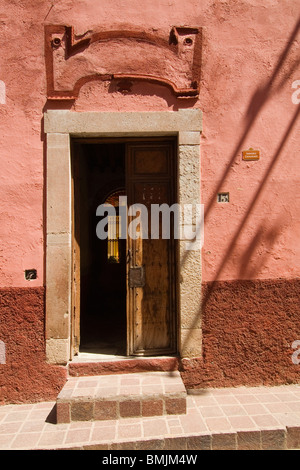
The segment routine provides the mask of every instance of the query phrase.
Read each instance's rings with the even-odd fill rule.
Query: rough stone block
[[[68,362],[69,358],[69,354],[70,348],[69,339],[51,338],[46,340],[46,354],[47,362],[53,364],[60,364],[64,365]]]
[[[287,448],[290,449],[300,449],[300,427],[296,427],[288,426],[287,429]]]
[[[182,357],[201,357],[202,353],[202,331],[199,327],[199,329],[181,329],[181,342],[180,351]]]
[[[185,414],[186,412],[186,399],[184,398],[166,398],[165,400],[165,404],[166,414]]]
[[[187,441],[185,436],[181,437],[175,437],[167,438],[165,439],[165,443],[164,450],[186,450],[187,448]]]
[[[257,450],[261,449],[261,438],[260,431],[241,431],[237,433],[237,442],[238,450]]]
[[[136,442],[136,450],[163,450],[164,448],[164,440],[162,439],[153,439],[149,440],[141,440]]]
[[[94,409],[94,419],[97,420],[102,420],[117,419],[118,417],[118,405],[117,401],[100,400],[95,402]]]
[[[236,433],[222,433],[218,434],[213,434],[212,437],[212,450],[236,450],[237,446],[237,437]]]
[[[161,399],[154,399],[150,400],[143,400],[142,403],[142,416],[156,416],[163,415],[163,400]]]
[[[207,434],[208,435],[191,436],[187,438],[187,450],[211,450],[211,445],[212,447],[211,440],[212,440],[211,435]]]
[[[56,420],[57,424],[68,423],[70,423],[71,420],[70,405],[69,403],[62,402],[58,402],[56,406]]]
[[[119,403],[120,416],[123,417],[136,417],[141,416],[141,404],[139,400],[125,400],[125,401]]]
[[[74,421],[89,421],[93,419],[93,412],[94,402],[92,401],[76,401],[78,402],[73,402],[71,406],[71,420]]]
[[[274,429],[270,430],[262,430],[261,433],[262,450],[284,450],[286,447],[286,433],[285,429]]]

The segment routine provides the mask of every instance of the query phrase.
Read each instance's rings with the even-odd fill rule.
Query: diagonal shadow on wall
[[[294,42],[300,29],[300,17],[294,27],[279,58],[271,76],[265,83],[259,85],[250,100],[244,119],[244,128],[230,157],[229,162],[213,193],[204,213],[204,220],[206,225],[216,200],[217,194],[220,190],[224,180],[227,178],[233,163],[260,114],[266,105],[286,83],[290,79],[291,75],[299,66],[300,60],[298,59],[292,61],[287,70],[283,70],[287,59],[289,55]],[[259,186],[247,208],[244,216],[241,220],[218,267],[214,278],[210,284],[204,299],[200,299],[199,316],[203,312],[214,289],[215,285],[234,250],[241,233],[258,203],[260,197],[278,161],[299,117],[300,105],[297,105],[296,109],[283,133],[278,145],[263,176]],[[255,247],[260,242],[262,235],[262,229],[261,226],[253,237],[244,253],[244,259],[254,251]],[[274,243],[278,233],[278,229],[275,226],[267,236],[269,240],[269,246]],[[188,253],[185,254],[180,261],[181,268],[183,268],[188,258]],[[181,348],[184,350],[190,339],[190,334],[187,334]],[[195,328],[198,318],[196,317],[190,327],[191,329]]]

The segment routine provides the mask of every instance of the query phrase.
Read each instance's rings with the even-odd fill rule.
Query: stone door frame
[[[177,156],[177,203],[182,204],[200,204],[200,137],[202,129],[202,112],[197,109],[182,109],[175,112],[76,112],[65,110],[49,110],[44,115],[44,130],[46,137],[46,258],[45,276],[46,296],[46,318],[45,329],[47,362],[55,364],[65,364],[71,359],[72,311],[72,186],[71,163],[71,138],[144,137],[177,136],[178,147]],[[177,274],[178,312],[178,345],[180,357],[202,357],[201,304],[201,250],[187,250],[188,241],[183,238],[178,242],[178,270]]]

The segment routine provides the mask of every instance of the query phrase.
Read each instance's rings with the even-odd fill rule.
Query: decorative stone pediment
[[[169,36],[164,38],[154,34],[143,31],[119,30],[95,32],[89,32],[79,37],[75,36],[73,26],[47,25],[45,29],[45,51],[47,82],[47,98],[53,100],[76,100],[83,85],[90,81],[116,81],[119,91],[129,93],[134,81],[140,81],[154,83],[168,87],[176,97],[197,97],[199,92],[199,83],[201,67],[201,29],[188,27],[172,27]]]

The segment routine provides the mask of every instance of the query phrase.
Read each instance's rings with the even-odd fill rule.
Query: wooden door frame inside
[[[175,112],[81,112],[50,110],[44,114],[44,131],[46,135],[46,224],[47,228],[46,239],[46,319],[45,332],[47,361],[56,364],[65,364],[72,359],[71,349],[72,327],[72,290],[73,268],[72,243],[72,187],[71,164],[71,138],[104,138],[119,137],[123,138],[173,136],[177,137],[177,165],[178,169],[177,192],[177,201],[181,204],[200,204],[200,138],[202,127],[202,112],[196,109],[183,109]],[[178,348],[180,357],[202,357],[201,304],[201,252],[199,246],[192,247],[184,232],[178,242],[177,264],[178,326]],[[190,229],[195,229],[193,222]]]

